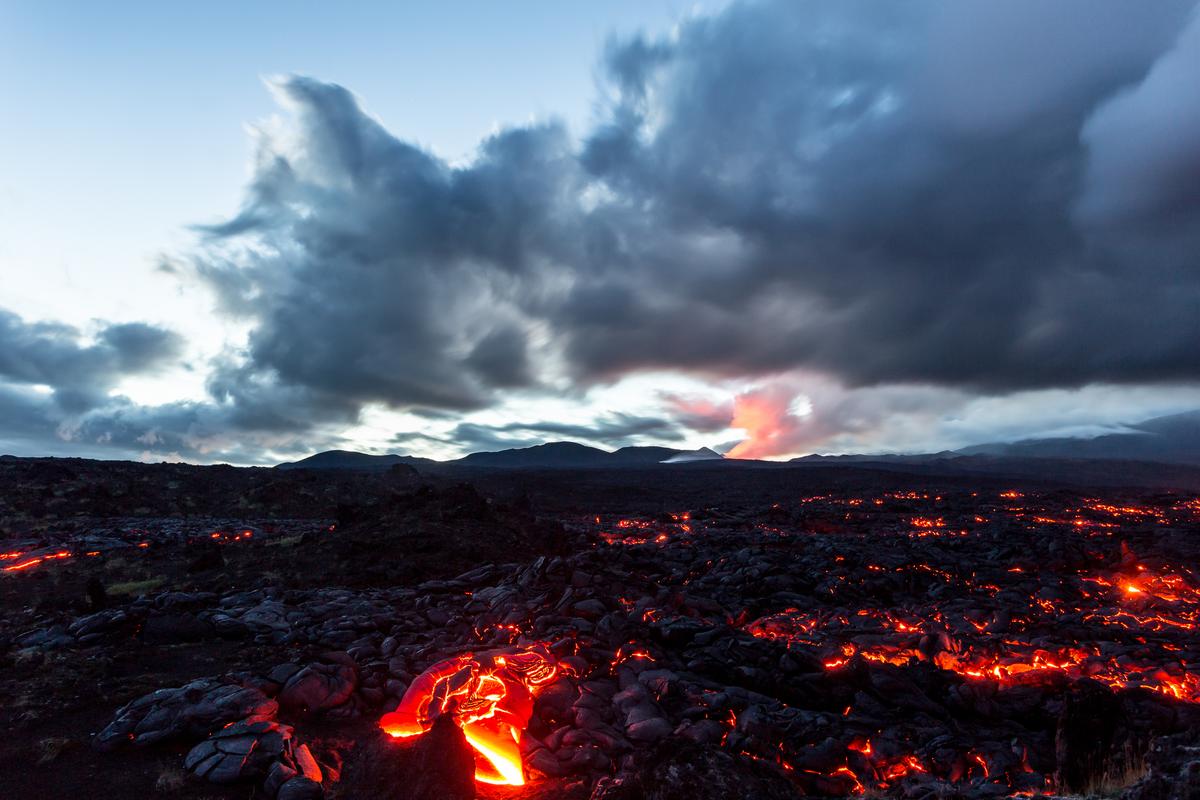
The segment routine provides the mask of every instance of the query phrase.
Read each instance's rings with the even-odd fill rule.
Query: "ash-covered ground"
[[[0,766],[9,796],[235,798],[674,798],[847,796],[952,797],[1107,794],[1139,799],[1192,797],[1200,784],[1200,573],[1200,501],[1195,493],[939,478],[851,468],[419,473],[405,466],[378,473],[324,472],[0,459],[0,725]],[[381,716],[411,706],[418,735],[389,738],[379,729]],[[488,756],[478,737],[497,730],[513,738]]]

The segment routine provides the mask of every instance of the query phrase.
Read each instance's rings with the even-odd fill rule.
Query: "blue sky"
[[[1200,113],[1190,77],[1200,66],[1200,27],[1192,0],[1166,0],[1149,11],[1113,1],[912,3],[800,0],[641,3],[3,3],[0,14],[0,417],[0,451],[267,463],[331,446],[441,456],[569,437],[608,448],[631,444],[736,446],[735,454],[778,458],[811,452],[926,451],[1041,435],[1085,435],[1200,406],[1194,343],[1200,336],[1200,206],[1182,183],[1200,143]]]

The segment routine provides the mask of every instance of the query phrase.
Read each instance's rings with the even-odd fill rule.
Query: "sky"
[[[784,458],[811,453],[925,452],[1042,436],[1089,436],[1200,405],[1200,22],[1193,0],[1135,6],[1118,0],[878,3],[851,1],[357,4],[347,8],[309,2],[52,4],[0,3],[0,453],[267,464],[333,448],[441,457],[567,439],[607,448],[629,445],[710,446],[740,457]]]

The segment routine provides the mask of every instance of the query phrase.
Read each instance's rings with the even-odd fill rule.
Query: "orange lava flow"
[[[466,654],[441,661],[428,668],[410,686],[395,711],[385,714],[380,721],[381,728],[393,737],[417,736],[429,730],[437,716],[451,714],[476,752],[476,780],[485,783],[507,785],[523,785],[525,781],[519,742],[532,714],[534,697],[540,689],[554,680],[559,671],[550,657],[535,649],[489,656]]]
[[[1200,589],[1178,573],[1155,573],[1138,564],[1135,577],[1080,575],[1086,596],[1071,603],[1035,598],[1026,613],[1015,615],[1014,631],[993,633],[986,620],[945,614],[936,604],[905,609],[866,609],[805,613],[793,608],[758,618],[743,627],[756,637],[785,641],[790,646],[809,647],[822,656],[822,665],[829,670],[844,668],[854,657],[901,666],[916,660],[928,660],[941,669],[955,672],[966,678],[992,680],[1003,686],[1042,682],[1057,673],[1070,679],[1090,678],[1116,689],[1138,686],[1185,702],[1200,703],[1200,673],[1174,655],[1181,647],[1155,634],[1181,631],[1200,632]],[[1090,639],[1055,641],[1046,631],[1056,617],[1070,613],[1091,626]],[[1137,656],[1116,657],[1105,653],[1106,630],[1136,637],[1140,645]],[[943,642],[936,652],[919,650],[922,637]],[[978,589],[989,589],[990,584],[975,584]],[[1021,628],[1035,628],[1024,635]]]
[[[11,572],[20,571],[32,567],[49,560],[54,560],[70,558],[72,554],[66,550],[25,559],[3,567],[3,572]],[[16,557],[20,558],[20,554],[3,554],[6,560]]]

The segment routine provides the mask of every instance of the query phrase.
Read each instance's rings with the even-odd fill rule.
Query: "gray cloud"
[[[103,403],[106,393],[124,377],[150,373],[175,363],[182,354],[183,344],[181,337],[170,331],[141,323],[108,324],[101,327],[92,342],[86,342],[81,331],[68,325],[44,322],[28,323],[12,312],[0,308],[0,379],[16,384],[45,385],[52,390],[56,401],[65,411],[79,412]]]
[[[649,436],[663,440],[679,440],[682,436],[675,423],[667,419],[623,413],[614,413],[587,424],[573,424],[544,421],[535,423],[509,423],[497,429],[504,431],[518,431],[581,439],[600,442],[616,447],[634,443],[638,437]]]
[[[343,88],[293,76],[274,85],[291,118],[293,139],[261,134],[258,171],[238,216],[206,231],[208,246],[194,257],[194,271],[217,290],[224,309],[254,325],[241,372],[247,382],[312,391],[343,412],[366,403],[462,411],[488,406],[502,390],[540,385],[546,364],[560,364],[579,385],[656,367],[725,376],[759,375],[795,368],[818,370],[851,385],[926,383],[987,392],[1105,382],[1192,381],[1200,376],[1192,345],[1200,335],[1193,240],[1198,220],[1191,189],[1161,185],[1196,143],[1196,131],[1172,125],[1172,109],[1193,102],[1184,79],[1194,33],[1175,41],[1191,4],[1174,2],[1136,9],[1122,3],[908,4],[760,2],[687,21],[672,37],[614,40],[605,53],[607,102],[578,147],[556,122],[507,129],[482,142],[474,161],[456,168],[384,130]],[[1092,229],[1088,209],[1139,181],[1154,200],[1141,215],[1172,217],[1174,234],[1142,248],[1139,229],[1123,238]],[[1155,127],[1138,146],[1120,133],[1133,118]]]
[[[300,385],[284,383],[271,374],[265,374],[220,357],[212,364],[206,382],[212,413],[220,415],[222,428],[237,431],[258,431],[273,434],[302,433],[322,423],[349,425],[359,421],[360,406],[346,395]]]
[[[325,396],[305,387],[282,386],[223,361],[214,364],[208,376],[209,400],[146,406],[113,392],[123,378],[150,374],[179,365],[185,345],[177,333],[142,323],[101,324],[90,339],[75,327],[57,323],[30,323],[0,308],[0,450],[40,453],[85,455],[142,454],[252,463],[262,461],[264,450],[276,446],[290,452],[303,451],[309,442],[328,441],[330,435],[317,433],[320,423],[354,422],[360,409],[339,396]]]
[[[578,305],[605,310],[580,322],[568,344],[572,363],[585,372],[617,373],[638,367],[677,366],[740,374],[804,367],[819,369],[852,384],[926,382],[989,391],[1107,381],[1196,380],[1199,363],[1187,353],[1200,329],[1194,249],[1183,235],[1147,251],[1138,240],[1103,240],[1073,219],[1088,156],[1080,134],[1104,99],[1135,85],[1163,58],[1188,11],[1185,4],[1157,6],[1148,17],[1120,4],[904,4],[879,15],[877,3],[786,3],[738,4],[721,15],[684,25],[677,39],[614,44],[607,63],[617,92],[608,124],[591,134],[583,159],[626,206],[652,209],[630,245],[641,249],[617,282],[609,276],[581,281],[561,321],[570,327]],[[1174,138],[1166,109],[1188,92],[1178,79],[1154,94],[1162,114],[1140,118]],[[666,232],[679,238],[738,243],[710,250],[669,247],[673,262],[659,255]],[[1198,215],[1176,199],[1161,213],[1183,215],[1194,233]]]
[[[556,124],[506,131],[485,141],[470,168],[454,169],[424,151],[396,139],[362,111],[347,90],[305,78],[291,78],[275,86],[280,99],[292,111],[303,146],[298,153],[263,135],[258,170],[241,213],[226,224],[204,229],[212,248],[194,261],[195,273],[215,289],[225,311],[253,321],[245,370],[352,402],[467,410],[487,406],[495,389],[532,385],[535,380],[527,353],[527,331],[515,298],[528,301],[536,290],[537,263],[576,247],[569,211],[579,192],[579,171],[563,129]],[[226,243],[253,239],[257,248],[229,253]]]
[[[613,448],[641,444],[647,441],[678,441],[683,438],[682,425],[671,419],[616,412],[608,414],[586,423],[564,423],[552,421],[516,422],[493,425],[464,422],[457,424],[444,437],[418,432],[404,432],[396,434],[392,439],[395,444],[407,445],[417,441],[425,441],[456,446],[469,451],[486,451],[528,446],[541,443],[549,439],[580,440],[587,443]]]
[[[22,451],[45,452],[46,444],[55,440],[56,425],[54,418],[57,408],[49,398],[25,388],[0,383],[0,453]]]
[[[1197,216],[1200,212],[1200,148],[1200,92],[1195,91],[1195,76],[1200,73],[1200,14],[1196,14],[1170,51],[1159,58],[1143,80],[1110,98],[1093,113],[1083,128],[1083,139],[1089,154],[1084,192],[1079,203],[1080,216],[1086,221],[1105,223],[1128,221],[1158,221],[1172,227],[1189,228],[1194,240]]]
[[[0,383],[0,453],[97,457],[136,457],[148,460],[181,459],[196,462],[222,461],[239,464],[263,464],[324,449],[346,446],[346,442],[328,428],[309,421],[281,430],[274,419],[247,419],[245,408],[206,401],[189,401],[152,405],[141,405],[121,396],[107,396],[83,411],[64,410],[57,398],[25,388]]]

